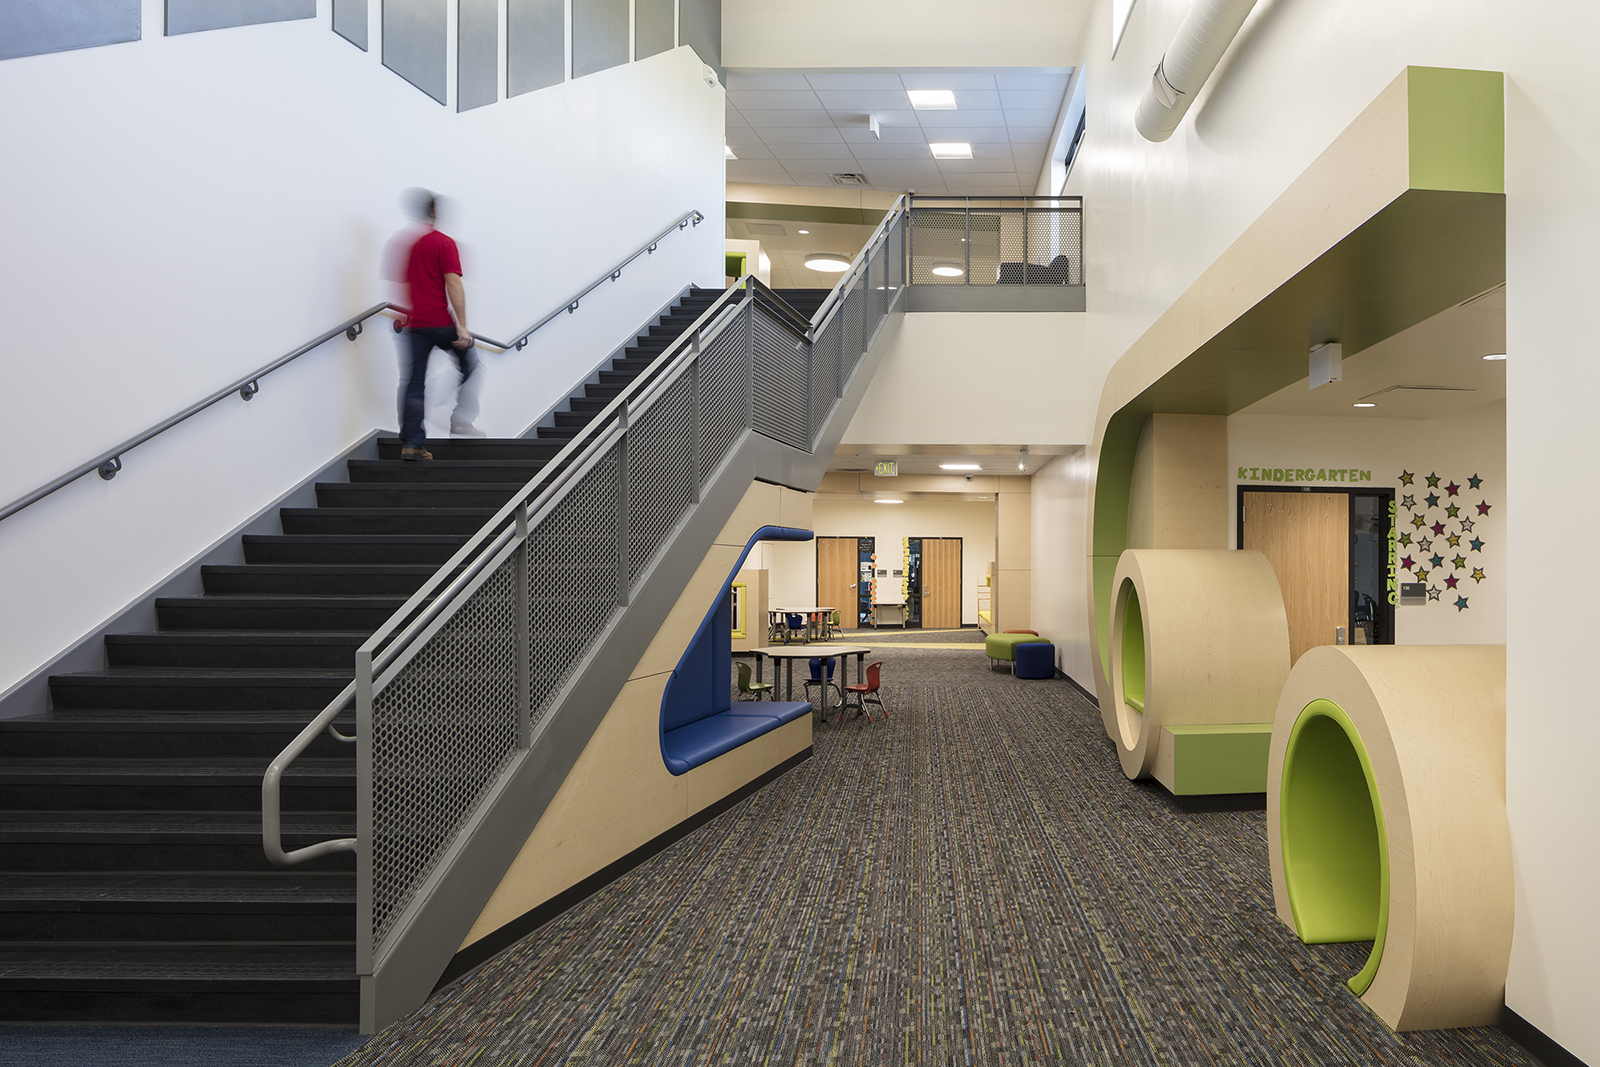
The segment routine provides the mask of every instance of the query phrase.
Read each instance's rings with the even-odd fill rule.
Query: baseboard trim
[[[813,756],[814,746],[808,746],[728,795],[555,896],[457,952],[445,969],[435,987],[434,993],[514,944],[694,831]]]
[[[1057,677],[1065,680],[1070,684],[1083,696],[1099,709],[1099,702],[1097,696],[1084,687],[1074,678],[1062,671],[1057,667]]]
[[[1501,1024],[1506,1033],[1518,1044],[1548,1067],[1590,1067],[1586,1063],[1570,1052],[1549,1036],[1508,1007],[1504,1007]]]

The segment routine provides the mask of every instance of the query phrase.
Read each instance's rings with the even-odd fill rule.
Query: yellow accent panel
[[[1410,181],[1411,188],[1491,193],[1505,193],[1505,161],[1504,76],[1500,72],[1412,66],[1407,70],[1409,115]]]

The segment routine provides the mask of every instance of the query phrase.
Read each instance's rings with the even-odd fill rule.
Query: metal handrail
[[[263,847],[270,862],[282,867],[337,851],[359,851],[356,838],[325,841],[290,852],[282,849],[279,792],[286,768],[325,730],[344,741],[332,723],[355,699],[364,681],[374,695],[388,682],[380,676],[466,590],[514,538],[523,537],[572,482],[586,474],[592,460],[611,444],[617,434],[627,432],[629,409],[674,381],[731,320],[734,306],[748,297],[777,305],[784,325],[801,317],[781,297],[750,273],[725,291],[636,378],[580,429],[566,445],[363,643],[356,653],[357,677],[273,761],[263,779]],[[903,210],[900,196],[841,280],[840,285],[857,277]],[[812,317],[809,331],[793,330],[813,342],[840,308],[837,288]]]
[[[343,333],[353,342],[360,335],[367,320],[379,315],[397,318],[408,309],[388,301],[375,305],[257,370],[82,465],[12,502],[0,510],[0,520],[7,518],[93,471],[109,482],[122,468],[122,455],[235,393],[248,402],[259,390],[260,379]],[[617,281],[625,268],[642,255],[653,254],[662,239],[691,225],[698,226],[705,216],[697,210],[691,210],[636,250],[575,296],[516,336],[512,342],[500,342],[482,335],[473,335],[476,343],[497,352],[522,349],[532,334],[564,313],[571,314],[577,310],[582,299],[608,281]]]
[[[863,245],[862,250],[852,259],[850,267],[843,273],[832,290],[819,307],[812,320],[812,337],[818,334],[835,306],[842,298],[841,294],[846,293],[896,219],[907,213],[910,206],[910,194],[900,194],[892,204],[888,212]]]

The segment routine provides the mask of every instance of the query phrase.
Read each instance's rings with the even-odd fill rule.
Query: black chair
[[[1021,285],[1026,283],[1026,264],[1019,262],[1004,262],[999,265],[997,276],[997,285]]]

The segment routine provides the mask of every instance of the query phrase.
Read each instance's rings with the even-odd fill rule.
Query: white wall
[[[1592,905],[1600,877],[1600,850],[1575,846],[1600,824],[1600,781],[1588,759],[1600,746],[1600,723],[1571,685],[1596,648],[1600,569],[1578,566],[1551,578],[1558,561],[1591,555],[1600,525],[1600,495],[1583,492],[1575,467],[1594,451],[1593,397],[1600,393],[1600,364],[1592,358],[1594,249],[1600,246],[1600,106],[1586,73],[1590,44],[1600,33],[1600,7],[1577,0],[1534,0],[1511,8],[1485,0],[1352,0],[1334,5],[1273,0],[1259,4],[1174,138],[1158,146],[1141,140],[1130,122],[1137,100],[1190,3],[1186,0],[1139,0],[1115,61],[1109,59],[1109,0],[1097,0],[1084,38],[1089,131],[1066,191],[1085,195],[1089,290],[1088,345],[1101,374],[1407,64],[1501,70],[1507,73],[1508,336],[1507,469],[1508,556],[1508,797],[1516,872],[1516,932],[1507,1004],[1586,1062],[1600,1064],[1600,913]]]
[[[1506,606],[1505,403],[1499,400],[1453,415],[1427,420],[1346,418],[1235,414],[1228,419],[1229,501],[1236,501],[1240,467],[1247,469],[1243,485],[1265,484],[1249,477],[1249,467],[1324,469],[1331,464],[1371,471],[1373,481],[1358,483],[1362,487],[1395,489],[1397,505],[1412,496],[1416,507],[1399,506],[1397,530],[1403,535],[1432,537],[1430,530],[1417,530],[1409,520],[1420,513],[1430,525],[1438,520],[1463,539],[1454,549],[1441,541],[1432,549],[1448,561],[1459,553],[1468,565],[1458,572],[1448,565],[1426,583],[1441,590],[1439,599],[1420,606],[1402,605],[1395,608],[1396,644],[1501,644],[1506,642]],[[1424,497],[1433,492],[1441,507],[1453,502],[1473,525],[1465,534],[1437,508],[1428,508]],[[1238,509],[1229,507],[1229,545],[1238,544]],[[1400,559],[1423,556],[1418,549],[1403,544],[1397,549]],[[1460,582],[1455,590],[1445,589],[1443,579],[1454,572]],[[1429,489],[1425,476],[1437,473],[1441,487]],[[1414,572],[1401,571],[1399,581],[1417,581]],[[1468,479],[1475,475],[1483,480],[1478,489],[1470,489]],[[1459,495],[1450,499],[1445,488],[1454,481]],[[1403,471],[1414,475],[1410,486],[1400,483]],[[1474,568],[1486,572],[1480,581],[1469,577]],[[1473,537],[1484,543],[1477,551],[1469,546]],[[1477,512],[1479,502],[1490,505],[1487,514]],[[1468,601],[1464,609],[1454,606],[1458,596]]]
[[[459,115],[434,102],[330,31],[328,0],[318,19],[162,38],[161,0],[145,0],[145,41],[0,62],[0,139],[6,158],[6,254],[0,267],[0,319],[13,324],[10,355],[0,366],[0,391],[11,448],[0,474],[0,501],[14,499],[390,295],[378,276],[379,247],[403,224],[397,197],[406,186],[425,185],[451,197],[441,226],[461,242],[472,326],[502,338],[528,325],[682,214],[699,208],[707,222],[671,239],[516,355],[490,356],[483,425],[492,435],[520,432],[687,282],[721,286],[723,91],[703,82],[700,60],[687,48]],[[38,667],[372,429],[395,426],[394,335],[380,321],[353,346],[341,338],[264,381],[252,403],[229,400],[124,457],[125,471],[109,484],[91,475],[0,524],[0,565],[6,610],[0,617],[0,693]]]
[[[813,505],[813,524],[817,536],[875,537],[878,567],[892,572],[880,581],[880,597],[899,598],[900,580],[891,576],[894,570],[903,568],[903,537],[962,537],[962,624],[977,625],[977,589],[996,553],[996,503],[928,498],[907,501],[899,505],[878,505],[869,500],[818,496]],[[771,573],[772,605],[810,605],[816,596],[816,545],[809,542],[763,544],[763,564]]]
[[[837,0],[814,0],[806,5],[778,0],[723,0],[723,59],[727,68],[811,67],[1064,66],[1079,52],[1085,5],[1044,0],[991,0],[979,9],[965,0],[881,0],[868,4]]]
[[[1032,475],[1032,547],[1031,628],[1055,645],[1058,667],[1087,690],[1094,687],[1087,606],[1086,529],[1088,500],[1092,485],[1092,471],[1084,448],[1067,455],[1055,457]]]
[[[1084,313],[918,313],[902,315],[897,328],[879,337],[884,349],[880,366],[843,437],[843,443],[1072,445],[1089,443],[1098,385],[1087,355]]]

